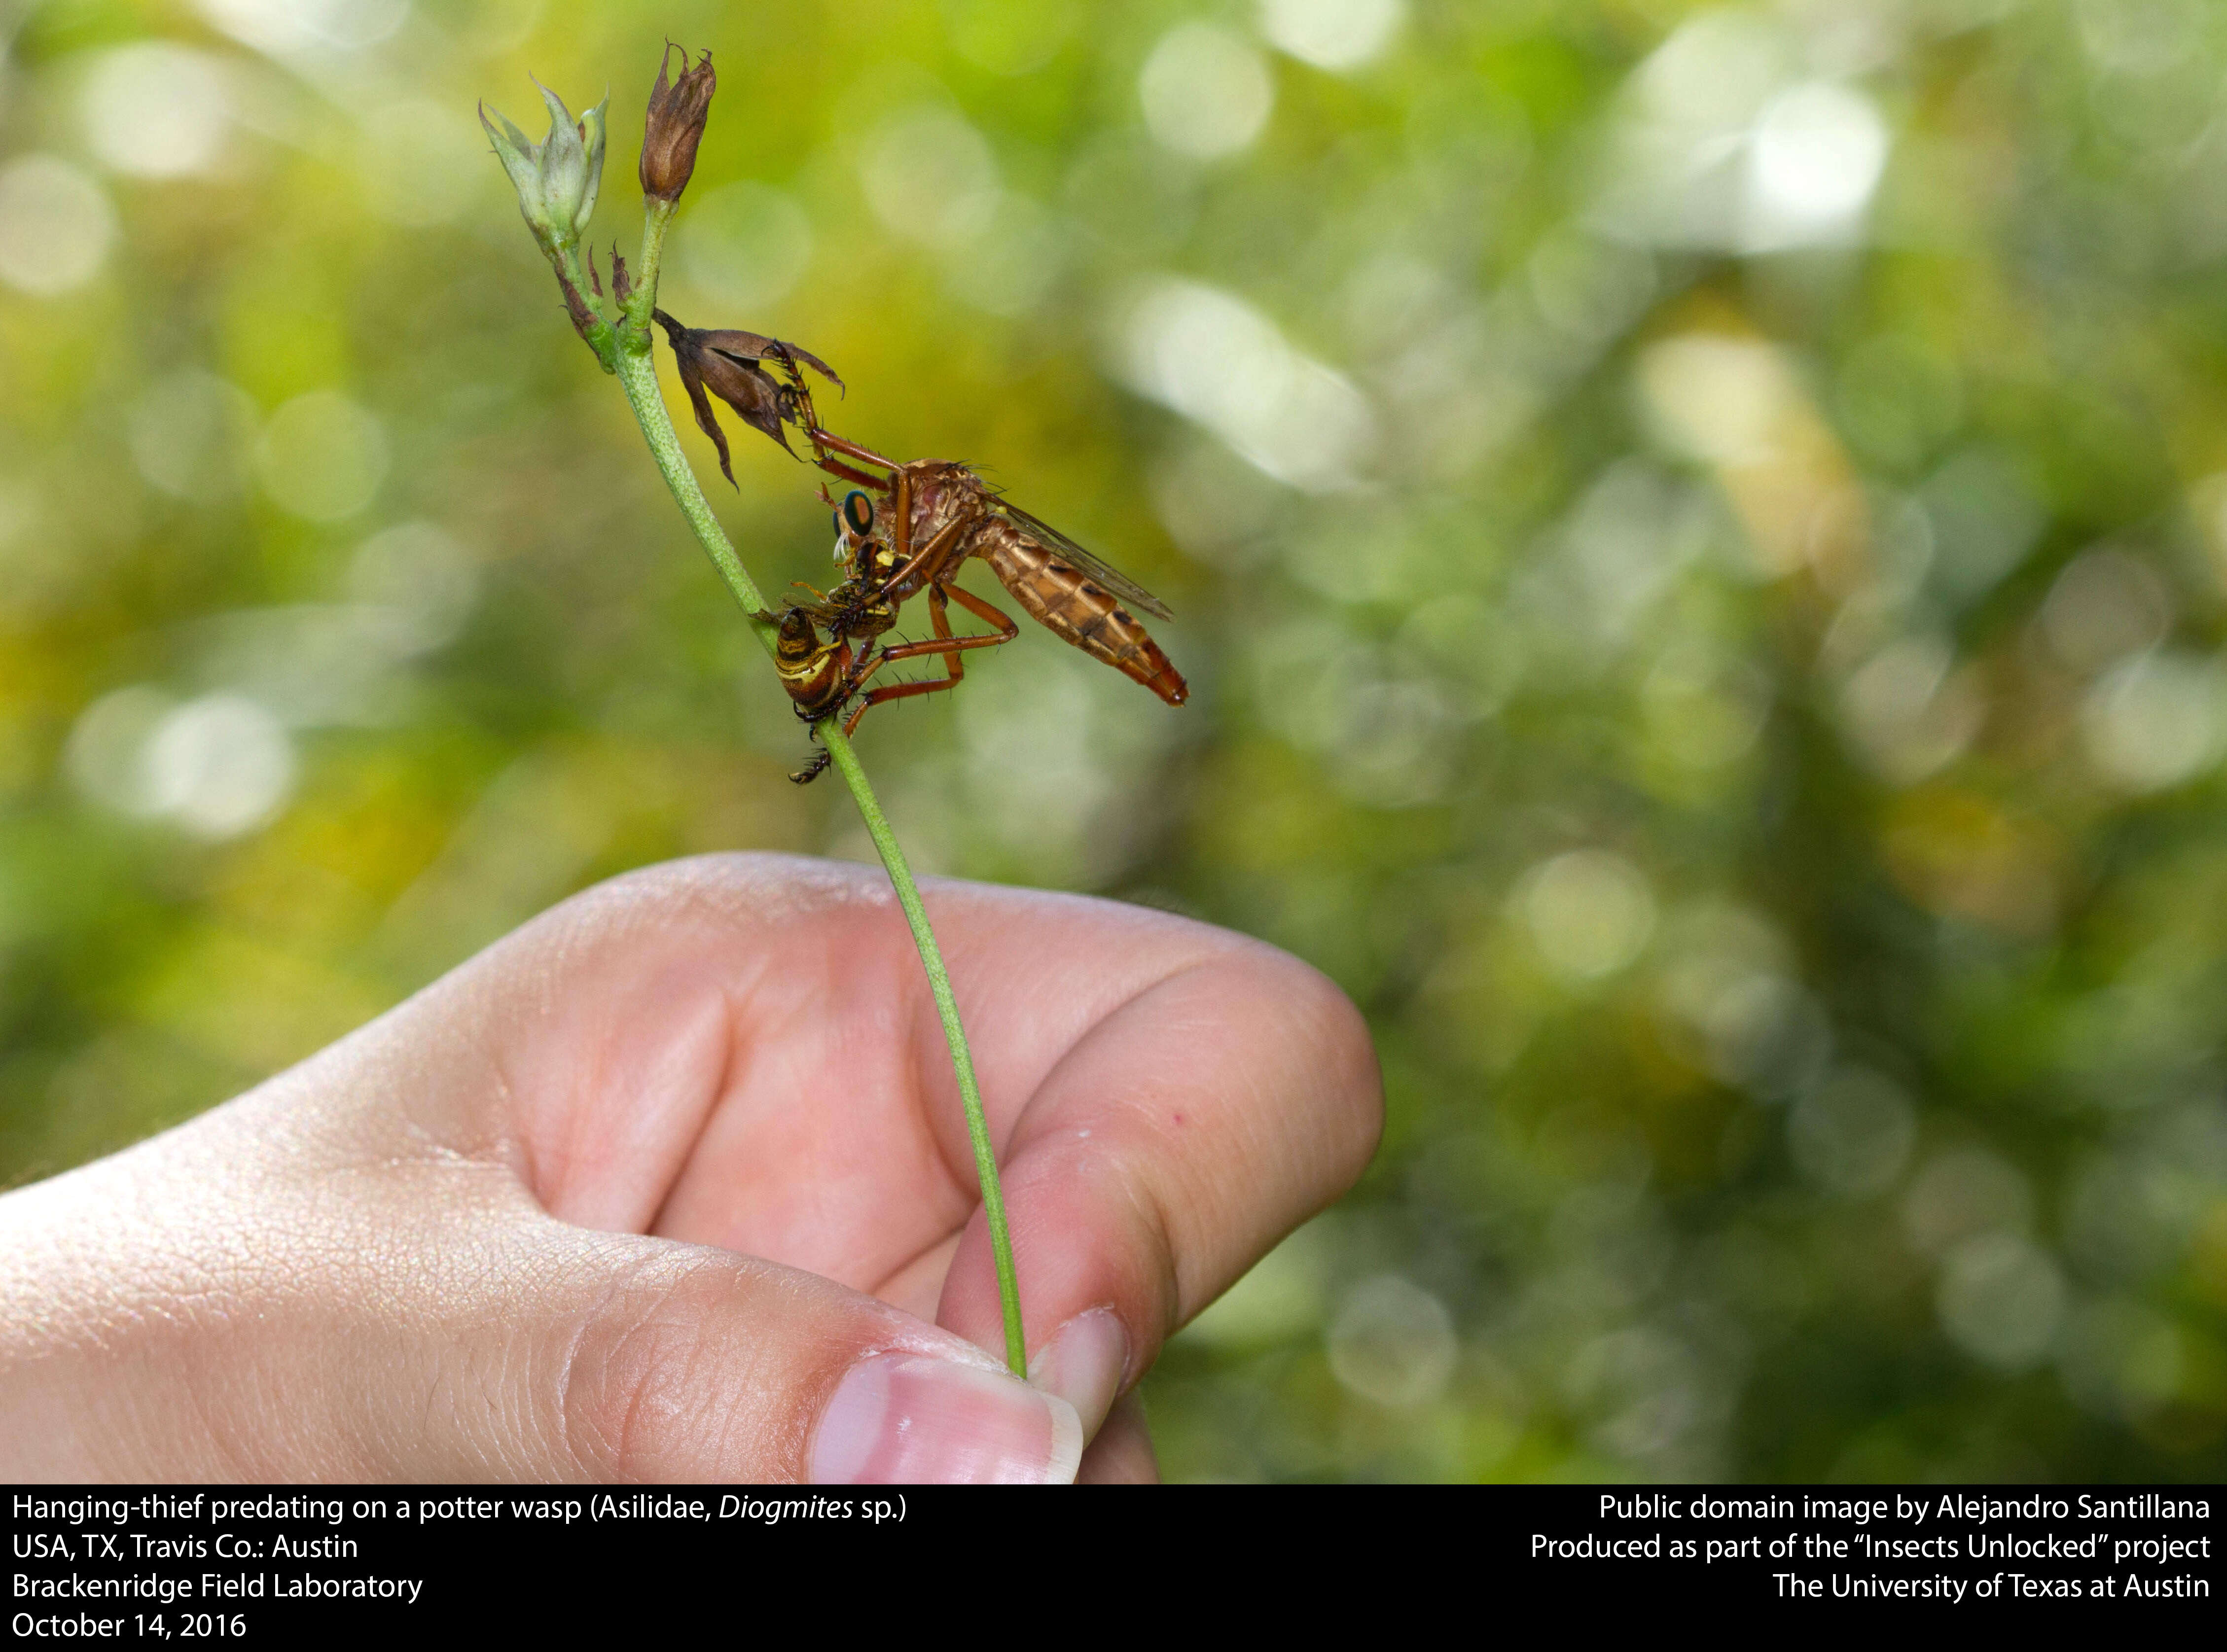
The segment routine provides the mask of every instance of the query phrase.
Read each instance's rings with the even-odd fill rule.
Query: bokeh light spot
[[[354,51],[382,41],[395,34],[409,16],[409,0],[198,0],[199,10],[218,28],[256,49],[278,56]]]
[[[1524,878],[1521,904],[1541,955],[1557,973],[1573,981],[1588,981],[1611,974],[1633,962],[1644,947],[1655,926],[1656,905],[1646,880],[1627,859],[1605,850],[1573,850],[1548,861]]]
[[[1904,1226],[1914,1247],[1927,1256],[1939,1257],[1963,1240],[1993,1229],[2023,1233],[2032,1221],[2033,1198],[2029,1182],[2016,1168],[1985,1148],[1969,1147],[1945,1151],[1929,1159],[1913,1178],[1903,1204]]]
[[[201,504],[233,497],[243,488],[260,424],[253,400],[239,386],[204,370],[189,367],[153,381],[131,406],[126,431],[134,462],[143,477],[166,493]]]
[[[2048,1352],[2064,1310],[2064,1286],[2058,1266],[2049,1254],[2025,1238],[2000,1231],[1981,1234],[1957,1246],[1947,1258],[1936,1299],[1943,1328],[1957,1345],[1982,1362],[2006,1371],[2026,1370],[2039,1363]]]
[[[986,141],[960,114],[942,104],[930,102],[893,112],[871,131],[861,154],[861,175],[869,204],[886,227],[903,237],[954,250],[987,226],[997,208],[999,196],[998,165]],[[754,197],[737,197],[738,206],[746,207]]]
[[[756,310],[776,303],[792,290],[811,265],[814,240],[811,221],[801,206],[787,194],[755,182],[729,184],[692,198],[674,233],[675,252],[683,276],[707,296],[739,311]]]
[[[1306,492],[1334,492],[1352,487],[1375,441],[1375,418],[1369,403],[1346,377],[1292,348],[1270,320],[1235,296],[1196,284],[1167,279],[1153,285],[1131,309],[1123,329],[1121,371],[1132,386],[1205,425],[1267,474]]]
[[[469,549],[437,523],[420,520],[401,523],[371,536],[354,554],[348,570],[348,593],[355,601],[386,610],[399,619],[404,641],[415,651],[435,649],[454,640],[473,609],[481,585],[479,564]]]
[[[2099,773],[2112,783],[2135,793],[2160,790],[2181,783],[2211,766],[2220,756],[2224,727],[2227,727],[2227,689],[2217,661],[2179,653],[2160,653],[2131,659],[2104,675],[2090,692],[2081,705],[2081,730],[2089,759]]]
[[[1763,110],[1751,141],[1746,240],[1748,250],[1761,251],[1828,242],[1851,237],[1883,171],[1889,144],[1886,125],[1869,99],[1851,88],[1826,82],[1809,82],[1779,93]]]
[[[387,473],[389,456],[385,428],[377,417],[339,392],[309,392],[277,409],[265,431],[258,460],[265,487],[275,501],[294,514],[316,521],[335,520],[354,515],[368,506]]]
[[[118,232],[115,213],[99,186],[79,169],[52,155],[29,155],[0,168],[0,280],[36,297],[53,297],[83,285],[99,271]]]
[[[150,811],[170,818],[195,834],[215,839],[237,836],[265,823],[277,813],[293,788],[296,768],[292,746],[279,720],[259,703],[240,695],[220,692],[188,702],[166,716],[148,739],[144,757]]]
[[[1148,130],[1163,146],[1202,161],[1229,156],[1251,146],[1266,124],[1274,100],[1273,81],[1261,55],[1234,34],[1209,23],[1185,23],[1169,32],[1156,46],[1145,64],[1139,80],[1139,95]]]
[[[157,689],[143,685],[114,692],[87,708],[73,730],[65,762],[81,793],[119,813],[138,818],[167,820],[197,836],[214,839],[237,836],[267,822],[284,803],[295,783],[296,764],[291,742],[276,716],[252,698],[222,692],[180,704]]]
[[[1985,719],[1985,704],[1971,678],[1952,674],[1954,659],[1948,641],[1937,635],[1913,633],[1892,641],[1850,675],[1840,692],[1841,720],[1855,750],[1881,777],[1897,785],[1908,786],[1946,767],[1966,751]]]
[[[232,102],[226,63],[209,54],[164,41],[144,41],[104,53],[87,77],[80,108],[87,142],[99,159],[118,171],[150,178],[176,177],[208,170],[220,158],[230,127]]]
[[[1776,348],[1758,341],[1696,333],[1675,337],[1650,346],[1641,358],[1637,373],[1650,408],[1657,414],[1663,432],[1675,449],[1700,460],[1728,464],[1752,463],[1770,458],[1778,449],[1780,435],[1799,396]]]
[[[1438,1398],[1452,1376],[1458,1349],[1452,1317],[1445,1304],[1432,1293],[1398,1274],[1383,1274],[1359,1281],[1345,1293],[1328,1330],[1327,1343],[1330,1368],[1340,1383],[1354,1394],[1387,1407],[1411,1407]]]
[[[2165,638],[2175,617],[2172,596],[2163,580],[2146,561],[2122,550],[2108,547],[2087,552],[2068,564],[2054,582],[2039,616],[2043,635],[2052,655],[2069,670],[2086,677],[2156,645]]]
[[[115,812],[130,816],[148,816],[158,808],[144,756],[148,741],[176,705],[173,697],[148,685],[137,685],[112,692],[93,703],[76,718],[65,752],[65,768],[80,794]]]
[[[1879,1073],[1860,1068],[1841,1068],[1799,1100],[1788,1118],[1790,1145],[1796,1164],[1815,1182],[1829,1192],[1847,1196],[1877,1194],[1892,1183],[1906,1164],[1916,1133],[1916,1112],[1902,1088]]]
[[[1326,70],[1344,73],[1363,67],[1382,55],[1399,32],[1406,16],[1406,0],[1260,0],[1258,14],[1261,32],[1272,44],[1295,58]]]

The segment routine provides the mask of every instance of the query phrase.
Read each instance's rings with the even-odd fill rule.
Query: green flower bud
[[[498,111],[492,121],[482,104],[480,117],[517,194],[521,213],[545,252],[555,262],[580,242],[595,207],[604,156],[607,98],[576,121],[559,98],[545,86],[540,88],[552,123],[548,137],[538,146]]]

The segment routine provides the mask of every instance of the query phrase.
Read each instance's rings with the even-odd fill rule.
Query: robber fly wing
[[[1068,536],[1005,500],[999,498],[989,501],[992,509],[1012,520],[1017,526],[1049,546],[1056,548],[1062,556],[1107,590],[1148,615],[1164,620],[1173,620],[1173,613],[1163,602],[1125,574],[1107,564]]]

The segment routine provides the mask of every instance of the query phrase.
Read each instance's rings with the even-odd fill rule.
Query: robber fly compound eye
[[[845,495],[839,518],[839,531],[847,526],[851,533],[860,539],[871,534],[874,526],[874,507],[869,495],[862,491],[854,489]]]

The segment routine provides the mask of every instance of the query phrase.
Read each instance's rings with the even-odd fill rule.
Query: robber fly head
[[[846,494],[834,513],[836,536],[833,556],[837,562],[849,563],[858,574],[886,571],[879,568],[889,554],[873,536],[877,515],[871,495],[862,490],[854,489]]]

